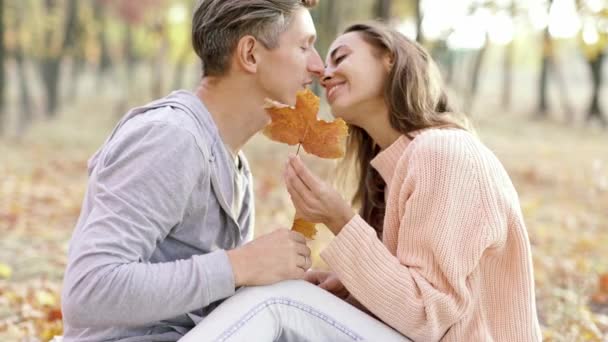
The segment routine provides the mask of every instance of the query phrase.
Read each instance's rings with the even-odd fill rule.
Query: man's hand
[[[341,282],[336,274],[332,272],[320,271],[310,271],[306,273],[306,274],[304,279],[309,282],[322,288],[342,299],[346,299],[349,295],[348,291]]]
[[[256,239],[240,247],[227,252],[232,265],[236,286],[244,286],[269,285],[283,280],[302,279],[312,263],[310,256],[311,252],[306,243],[305,237],[299,233],[286,229],[279,229]]]

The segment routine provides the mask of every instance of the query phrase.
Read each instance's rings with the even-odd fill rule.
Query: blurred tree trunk
[[[24,43],[22,39],[22,35],[18,34],[15,38],[13,55],[16,63],[17,80],[19,93],[19,110],[16,128],[16,134],[17,138],[22,137],[33,120],[32,102],[29,90],[29,84],[27,75],[26,60],[24,50]],[[15,32],[23,32],[24,28],[23,23],[24,16],[27,11],[25,2],[18,2],[14,8],[15,18],[13,30]]]
[[[120,93],[122,95],[116,103],[116,114],[122,116],[128,109],[130,100],[133,95],[133,86],[135,69],[137,61],[135,51],[133,45],[133,33],[132,24],[128,22],[125,22],[125,28],[124,39],[122,43],[123,51],[123,59],[127,63],[124,65],[125,71],[124,91]]]
[[[391,15],[392,0],[376,0],[374,11],[375,17],[384,21],[388,21],[390,19]],[[330,2],[334,2],[335,0],[333,1],[328,1]]]
[[[555,56],[555,52],[552,39],[547,25],[543,33],[543,36],[541,70],[539,81],[539,100],[537,110],[534,116],[535,118],[542,119],[547,118],[548,114],[548,81],[549,73],[552,73],[558,86],[559,96],[563,108],[566,114],[567,121],[571,121],[573,114],[572,106],[570,104],[567,87],[562,73],[559,67]],[[554,0],[549,0],[549,10]]]
[[[341,2],[339,1],[324,1],[320,3],[319,10],[315,12],[315,16],[320,24],[319,35],[317,44],[319,53],[321,54],[322,58],[327,54],[331,43],[338,33],[339,28],[341,24],[340,18]]]
[[[184,85],[184,74],[186,65],[191,52],[191,49],[188,45],[180,54],[177,62],[175,66],[172,89],[181,89]]]
[[[416,18],[416,33],[417,31],[416,41],[421,44],[425,43],[424,42],[424,37],[423,33],[422,28],[423,15],[421,7],[421,0],[414,0],[414,6]]]
[[[192,47],[188,44],[183,47],[183,48],[179,55],[178,60],[175,66],[173,77],[173,84],[172,89],[180,89],[184,87],[184,76],[185,70],[192,52]],[[190,16],[192,15],[192,11],[194,11],[196,4],[196,0],[189,0],[188,3],[188,7],[190,10]]]
[[[51,118],[55,117],[59,104],[59,85],[60,71],[62,60],[68,49],[74,45],[75,39],[77,20],[77,12],[78,0],[69,0],[67,6],[67,13],[66,24],[64,29],[63,42],[57,52],[52,45],[53,40],[52,37],[53,33],[51,28],[46,33],[47,51],[41,62],[42,76],[47,98],[46,115]],[[45,4],[47,13],[51,13],[57,5],[57,0],[45,0]]]
[[[312,13],[315,23],[317,23],[317,27],[318,37],[316,45],[318,51],[322,58],[327,55],[330,45],[334,38],[338,35],[338,31],[341,24],[339,12],[341,13],[343,1],[332,0],[330,1],[321,1],[319,5]],[[318,96],[321,91],[320,86],[316,81],[313,86],[313,90]]]
[[[98,26],[97,38],[99,42],[100,52],[100,58],[97,70],[97,84],[99,89],[103,89],[103,79],[112,66],[112,61],[110,56],[107,35],[107,23],[106,6],[104,6],[102,0],[95,0],[93,3],[94,19]]]
[[[479,86],[479,80],[482,67],[489,45],[489,37],[486,31],[485,37],[485,41],[483,46],[477,53],[475,59],[471,76],[469,89],[466,100],[465,105],[465,109],[470,116],[470,111],[472,110]]]
[[[150,73],[152,77],[150,84],[151,88],[151,94],[153,98],[161,98],[164,94],[164,76],[165,64],[167,60],[167,53],[169,46],[165,22],[159,21],[154,28],[154,34],[158,43],[158,49],[155,55],[150,60],[150,66],[151,68]]]
[[[544,118],[547,116],[548,106],[547,96],[549,67],[551,62],[551,57],[553,53],[553,48],[551,38],[548,25],[544,30],[543,35],[540,76],[539,81],[539,85],[538,106],[535,115],[538,118]],[[549,0],[547,10],[548,12],[553,2],[553,0]]]
[[[571,121],[573,114],[572,106],[570,104],[567,87],[562,73],[559,67],[555,55],[554,46],[547,27],[543,35],[543,49],[541,67],[541,72],[539,82],[539,103],[534,117],[538,119],[544,119],[548,117],[549,104],[548,101],[548,84],[549,74],[552,73],[558,87],[559,97],[564,111],[565,111],[567,121]]]
[[[78,95],[79,88],[80,82],[80,77],[83,73],[85,69],[85,59],[84,52],[80,47],[75,52],[72,59],[71,72],[71,76],[69,93],[69,102],[73,102],[77,99]]]
[[[547,116],[548,107],[547,98],[548,73],[550,58],[546,50],[543,54],[541,64],[541,69],[539,81],[539,101],[537,111],[535,115],[538,118],[542,118]],[[545,40],[544,44],[546,49],[547,41],[546,32],[545,34]]]
[[[512,89],[513,67],[514,57],[515,48],[514,47],[515,42],[513,38],[505,48],[505,54],[503,62],[503,85],[502,102],[502,106],[506,109],[510,109],[511,105]],[[510,12],[511,18],[515,18],[516,12],[516,5],[515,0],[512,0],[510,7]]]
[[[565,113],[567,123],[568,122],[572,122],[574,113],[569,98],[569,93],[565,77],[560,68],[560,64],[554,55],[552,58],[551,69],[557,83],[559,94],[559,98],[561,102],[562,107]]]
[[[75,19],[74,32],[72,46],[73,51],[72,52],[71,74],[68,102],[74,102],[78,95],[80,77],[84,71],[86,62],[85,59],[86,57],[84,37],[85,35],[84,28],[81,22]],[[83,4],[87,4],[89,2],[82,2]]]
[[[33,120],[33,114],[29,89],[29,85],[27,76],[25,58],[21,42],[19,42],[15,52],[15,58],[17,66],[17,70],[19,86],[19,97],[20,109],[19,118],[17,122],[17,137],[23,136]]]
[[[511,105],[512,91],[513,65],[514,55],[514,43],[510,42],[506,47],[505,53],[505,57],[503,63],[503,85],[502,102],[502,106],[506,109],[510,109]]]
[[[0,136],[4,135],[5,131],[6,119],[5,110],[5,82],[5,57],[4,30],[4,1],[0,0]]]
[[[604,117],[599,103],[600,97],[600,93],[603,79],[602,74],[602,66],[604,61],[605,53],[601,52],[593,59],[588,60],[592,75],[593,93],[590,105],[588,109],[587,116],[587,121],[597,118],[604,125],[608,124],[608,123]]]

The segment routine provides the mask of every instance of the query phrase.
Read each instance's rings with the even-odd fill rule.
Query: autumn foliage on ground
[[[546,341],[605,341],[608,335],[608,197],[608,131],[539,121],[532,122],[522,114],[502,114],[477,118],[478,133],[485,143],[492,148],[506,166],[519,193],[531,240],[537,289],[537,304]],[[90,108],[105,108],[105,102],[86,103],[67,110],[58,121],[39,122],[21,142],[0,140],[0,297],[0,341],[37,340],[45,341],[61,331],[60,292],[69,238],[79,213],[86,183],[86,160],[103,141],[117,118],[100,110],[92,113]],[[256,234],[264,233],[279,227],[290,227],[295,214],[281,177],[288,153],[294,153],[298,147],[275,143],[259,134],[246,149],[254,173],[257,205]],[[330,178],[335,162],[304,154],[304,161],[325,180]],[[324,267],[318,256],[319,250],[330,240],[330,234],[319,224],[319,232],[312,244],[315,267]]]

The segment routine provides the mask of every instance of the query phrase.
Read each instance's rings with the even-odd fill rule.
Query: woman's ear
[[[259,48],[259,43],[256,38],[250,35],[246,35],[240,39],[235,50],[234,57],[234,63],[242,70],[249,73],[256,73],[259,60],[258,50]]]
[[[395,61],[394,54],[390,53],[385,53],[382,58],[382,62],[386,72],[390,72],[392,69],[394,65]]]

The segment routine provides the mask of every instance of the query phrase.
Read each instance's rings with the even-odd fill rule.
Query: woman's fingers
[[[343,288],[342,284],[337,277],[333,276],[330,276],[318,286],[320,287],[327,290],[331,292],[339,290]]]
[[[336,275],[334,273],[318,285],[318,286],[339,297],[340,298],[344,299],[348,296],[349,292],[344,286]]]
[[[307,200],[310,195],[310,191],[297,175],[292,165],[288,165],[287,168],[285,177],[288,190],[291,196],[301,204],[308,204],[308,200]]]
[[[319,285],[321,281],[318,274],[319,272],[314,271],[310,271],[306,273],[304,277],[304,280],[311,283],[315,285]]]
[[[324,281],[328,276],[329,272],[325,271],[308,271],[306,274],[304,279],[309,282],[315,285],[318,285]]]
[[[311,172],[308,169],[304,164],[299,157],[295,156],[290,158],[290,163],[294,170],[297,177],[302,181],[305,186],[313,192],[316,193],[320,192],[321,183],[319,179]]]

